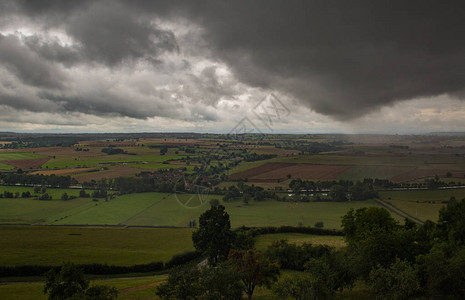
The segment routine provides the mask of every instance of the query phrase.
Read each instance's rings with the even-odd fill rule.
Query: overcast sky
[[[71,132],[119,132],[164,131],[228,132],[235,130],[274,132],[322,133],[327,132],[419,133],[437,131],[465,131],[465,1],[252,1],[155,1],[50,1],[30,0],[16,1],[0,0],[0,131]]]

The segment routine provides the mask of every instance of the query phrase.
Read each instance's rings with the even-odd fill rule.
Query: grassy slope
[[[0,247],[0,265],[8,266],[28,264],[55,265],[68,261],[79,263],[105,263],[119,265],[126,265],[141,264],[156,261],[166,261],[174,255],[193,250],[191,238],[192,229],[152,228],[93,228],[34,226],[0,226],[0,234],[2,238],[2,247]]]

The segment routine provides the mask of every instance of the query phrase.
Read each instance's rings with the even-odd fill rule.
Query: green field
[[[9,170],[14,169],[14,167],[10,165],[6,164],[0,163],[0,170]]]
[[[164,198],[169,196],[169,194],[157,193],[144,193],[142,194],[130,194],[117,197],[107,202],[101,201],[92,205],[92,206],[74,213],[69,214],[66,212],[66,217],[54,223],[54,225],[73,225],[77,224],[82,225],[147,225],[145,224],[127,224],[127,222],[139,214],[155,205],[163,200]],[[172,224],[164,224],[160,222],[156,226],[177,226]],[[183,225],[186,226],[187,222]]]
[[[68,261],[76,263],[105,263],[117,265],[123,265],[144,264],[156,261],[167,261],[174,255],[193,250],[191,238],[192,229],[154,228],[97,228],[75,227],[41,226],[0,226],[0,233],[2,237],[2,243],[0,249],[0,266],[27,265],[59,265]]]
[[[411,167],[389,166],[355,166],[342,173],[338,177],[338,179],[349,180],[362,180],[366,178],[388,179],[392,177],[403,173],[413,169]]]
[[[49,195],[53,197],[53,199],[60,199],[62,195],[62,194],[66,192],[69,196],[79,196],[80,189],[60,188],[47,188],[46,191]],[[0,186],[0,193],[3,193],[5,190],[13,193],[17,192],[21,193],[29,191],[31,194],[35,194],[33,188],[33,187],[11,186]]]
[[[439,189],[437,190],[423,190],[401,191],[383,191],[379,193],[381,199],[386,200],[402,200],[424,202],[440,202],[447,201],[453,196],[458,200],[465,198],[465,189]]]
[[[255,245],[256,249],[263,251],[270,245],[275,241],[282,240],[288,240],[289,243],[301,244],[306,243],[310,243],[314,245],[326,245],[337,248],[342,248],[346,245],[342,236],[333,236],[315,235],[296,233],[279,233],[277,234],[269,234],[261,235],[256,238],[256,243]]]
[[[457,170],[459,171],[464,169],[465,165],[465,158],[448,155],[394,155],[387,155],[389,154],[372,156],[362,155],[329,155],[319,154],[317,155],[304,155],[285,157],[279,157],[268,160],[270,162],[303,163],[321,164],[342,165],[367,166],[382,166],[415,167],[430,169]]]
[[[174,154],[172,155],[163,155],[163,156],[153,153],[149,155],[126,155],[122,154],[112,155],[99,155],[88,157],[83,157],[79,158],[71,156],[61,156],[57,155],[55,159],[50,160],[41,167],[46,168],[62,168],[66,167],[89,166],[93,166],[103,164],[131,163],[138,163],[147,162],[160,163],[172,159],[180,159],[184,157],[184,156]]]
[[[451,197],[455,197],[458,200],[465,198],[465,189],[440,189],[436,190],[422,190],[400,191],[384,191],[380,192],[380,198],[396,207],[409,215],[424,221],[428,220],[437,221],[439,211],[447,202]]]
[[[437,222],[439,216],[438,214],[439,210],[446,204],[441,204],[422,202],[411,201],[395,200],[386,200],[386,201],[409,215],[424,221],[429,220]]]
[[[36,154],[29,152],[0,152],[0,161],[3,160],[18,160],[31,159],[44,157],[46,156]]]
[[[89,198],[81,198],[65,201],[60,200],[61,194],[67,189],[48,189],[47,191],[54,195],[54,200],[46,201],[19,198],[11,199],[0,198],[0,223],[19,224],[68,225],[127,225],[150,226],[167,226],[186,227],[190,220],[197,220],[201,213],[209,208],[208,201],[215,198],[220,200],[222,196],[206,195],[202,206],[197,194],[178,194],[150,193],[130,194],[117,197],[106,202],[102,198],[98,203]],[[341,217],[351,208],[358,208],[366,206],[380,206],[374,201],[350,202],[335,203],[327,202],[293,203],[289,202],[268,201],[258,202],[253,201],[246,205],[239,201],[223,203],[231,217],[232,227],[245,226],[263,226],[298,225],[311,226],[320,221],[324,222],[325,228],[340,228]],[[4,187],[8,190],[20,190],[29,188],[15,187]],[[68,194],[77,194],[78,190],[71,190]],[[187,206],[183,205],[189,202]]]

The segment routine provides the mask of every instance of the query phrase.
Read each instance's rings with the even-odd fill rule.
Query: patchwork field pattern
[[[23,169],[23,170],[39,168],[41,166],[49,160],[49,158],[44,156],[33,153],[27,152],[20,152],[0,151],[0,165],[8,165],[14,168]],[[12,169],[5,167],[1,168],[0,166],[0,169]]]

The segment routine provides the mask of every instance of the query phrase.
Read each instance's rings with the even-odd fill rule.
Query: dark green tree
[[[329,195],[333,201],[341,202],[343,201],[347,201],[346,189],[344,186],[340,185],[333,185],[330,190]]]
[[[85,276],[82,270],[77,267],[71,263],[66,263],[60,268],[52,268],[46,275],[46,280],[44,288],[44,294],[49,294],[48,300],[58,300],[70,298],[84,293],[89,286],[89,280]]]
[[[411,298],[420,292],[420,280],[414,265],[408,262],[397,259],[391,266],[387,267],[380,266],[371,271],[369,277],[369,282],[377,294],[378,298],[385,299],[391,299],[396,300],[409,299]]]
[[[465,245],[465,199],[460,200],[462,201],[456,202],[449,202],[446,207],[441,208],[439,212],[439,217],[437,226],[438,230],[438,237],[443,240],[446,240],[452,243],[460,245]]]
[[[227,259],[233,264],[235,270],[240,276],[243,286],[243,290],[246,294],[249,300],[251,300],[255,289],[257,286],[259,287],[264,285],[268,287],[277,280],[280,272],[280,268],[278,262],[269,259],[263,256],[260,252],[253,249],[250,249],[246,251],[241,251],[231,250]]]
[[[229,214],[225,210],[225,208],[223,205],[213,206],[202,214],[199,219],[199,229],[193,232],[192,238],[195,249],[207,255],[210,264],[215,266],[218,262],[226,260],[229,252],[235,240],[235,235],[231,230]]]
[[[370,208],[361,208],[354,211],[353,209],[343,216],[342,223],[343,232],[350,252],[355,258],[356,262],[354,266],[363,277],[367,278],[371,269],[379,265],[386,267],[393,263],[396,258],[412,262],[417,254],[419,247],[415,241],[415,228],[408,228],[411,226],[402,226],[397,223],[386,209],[382,208],[368,207]]]
[[[81,299],[90,300],[111,300],[116,299],[118,295],[118,291],[115,287],[111,287],[104,285],[94,285],[87,289],[84,294],[84,297],[79,298]]]
[[[62,300],[66,299],[79,300],[112,300],[117,298],[118,292],[116,288],[103,285],[97,285],[89,287],[89,281],[84,274],[82,270],[72,263],[67,263],[60,267],[52,268],[46,275],[46,280],[44,288],[44,294],[49,294],[48,300]]]

